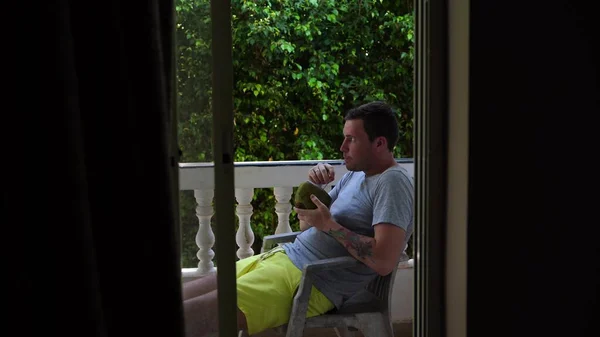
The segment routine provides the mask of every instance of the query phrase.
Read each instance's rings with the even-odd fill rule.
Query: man
[[[313,210],[295,209],[303,232],[298,235],[295,241],[269,251],[237,262],[238,326],[252,334],[287,323],[291,311],[292,299],[300,281],[302,267],[307,263],[321,259],[350,255],[363,263],[359,266],[335,271],[326,271],[316,275],[309,302],[307,317],[323,314],[342,305],[345,300],[362,289],[378,275],[388,275],[402,258],[407,259],[404,251],[413,231],[413,182],[406,170],[397,164],[393,155],[393,149],[398,139],[398,125],[394,114],[389,106],[382,102],[372,102],[347,111],[343,128],[344,140],[340,148],[348,171],[329,193],[332,198],[330,210],[315,197],[310,196],[318,208]],[[187,337],[202,336],[217,332],[217,313],[216,276],[212,275],[184,284],[183,293]],[[319,164],[309,170],[309,180],[317,184],[325,184],[334,180],[334,170],[329,164]]]

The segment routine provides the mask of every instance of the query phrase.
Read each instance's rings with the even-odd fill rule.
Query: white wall
[[[391,309],[392,323],[403,323],[412,322],[414,315],[414,275],[413,260],[406,261],[408,262],[399,264],[394,284],[392,295],[392,305]]]

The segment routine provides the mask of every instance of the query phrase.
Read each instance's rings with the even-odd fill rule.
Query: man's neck
[[[383,172],[392,167],[398,164],[393,156],[390,156],[390,157],[380,163],[369,170],[367,171],[363,171],[367,177],[383,173]]]

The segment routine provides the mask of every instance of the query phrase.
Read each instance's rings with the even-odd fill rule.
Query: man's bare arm
[[[383,276],[389,274],[396,266],[399,257],[402,252],[405,236],[405,232],[402,228],[386,223],[377,224],[374,228],[375,234],[373,238],[355,233],[347,229],[336,222],[332,220],[326,231],[346,248],[350,254]]]

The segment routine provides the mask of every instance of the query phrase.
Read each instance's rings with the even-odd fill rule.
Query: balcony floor
[[[315,328],[313,329],[306,329],[304,333],[304,337],[337,337],[337,336],[333,328]],[[412,337],[412,323],[396,323],[393,325],[394,331],[394,337]],[[253,337],[282,337],[278,335],[273,331],[269,330],[252,336]],[[361,332],[357,332],[355,337],[364,337]]]

